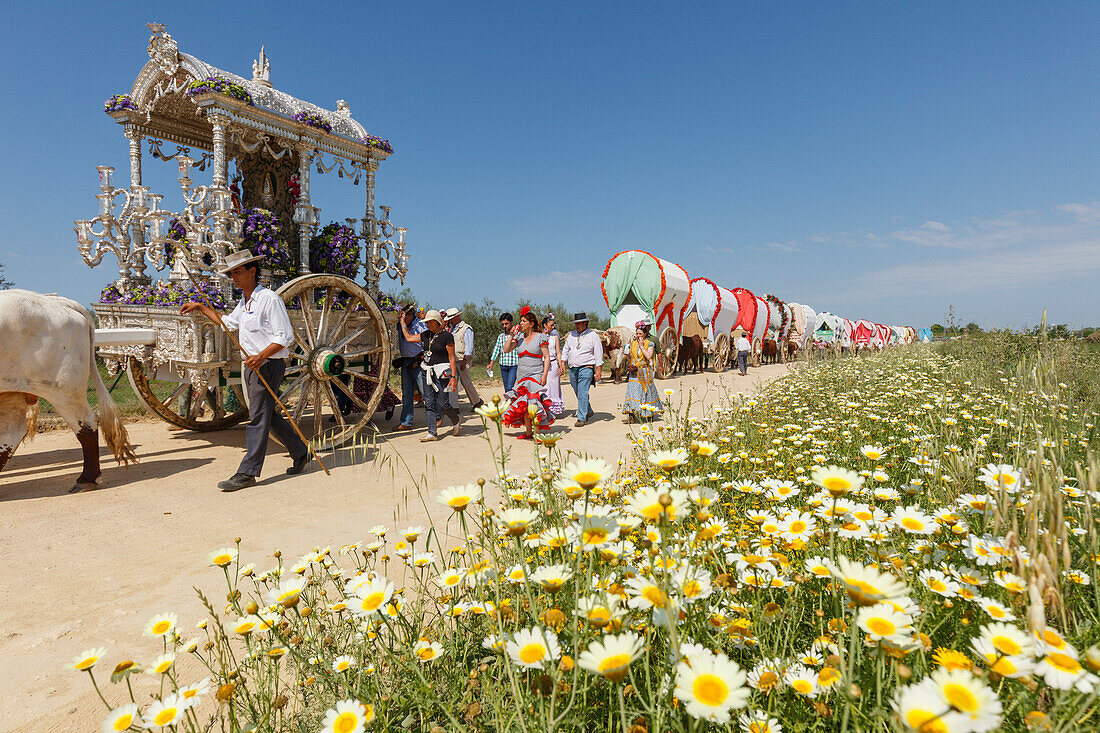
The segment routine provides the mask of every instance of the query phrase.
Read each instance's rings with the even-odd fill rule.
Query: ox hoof
[[[70,489],[68,493],[80,493],[97,489],[97,483],[78,482]]]

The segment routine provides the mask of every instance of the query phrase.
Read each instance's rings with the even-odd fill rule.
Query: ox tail
[[[29,443],[34,440],[37,430],[37,424],[40,407],[40,403],[36,398],[33,403],[28,403],[26,407],[26,413],[27,433],[22,442]]]
[[[94,328],[89,322],[89,346],[91,354],[90,366],[95,384],[98,401],[98,410],[99,424],[105,443],[112,452],[116,460],[121,464],[136,463],[137,457],[129,440],[128,434],[121,420],[115,403],[100,374],[95,360],[94,343]]]

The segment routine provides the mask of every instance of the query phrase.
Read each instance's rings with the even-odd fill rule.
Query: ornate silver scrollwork
[[[191,156],[192,148],[185,146],[177,145],[175,153],[167,154],[162,150],[163,141],[156,138],[149,138],[149,152],[153,157],[167,162],[183,156]],[[192,167],[200,171],[205,171],[206,167],[213,161],[213,153],[203,152],[201,156],[198,160],[193,161]]]

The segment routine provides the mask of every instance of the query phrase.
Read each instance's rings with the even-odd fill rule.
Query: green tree
[[[970,333],[980,333],[982,330],[977,323],[972,322],[967,324],[966,331]]]
[[[943,324],[935,323],[930,325],[930,329],[935,336],[942,336],[945,331]]]
[[[14,283],[9,280],[4,276],[5,265],[0,261],[0,290],[5,289],[9,289],[14,287]]]

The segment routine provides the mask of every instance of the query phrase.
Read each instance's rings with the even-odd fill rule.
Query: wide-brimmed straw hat
[[[574,314],[574,323],[581,322],[586,322],[591,321],[587,313],[578,312]]]
[[[430,321],[434,321],[441,325],[443,324],[443,319],[439,311],[434,309],[432,310],[428,310],[425,315],[420,319],[425,322]]]
[[[456,317],[460,315],[462,311],[460,309],[452,307],[447,309],[444,313],[445,317],[448,319]]]
[[[247,249],[242,249],[226,255],[224,267],[220,268],[221,274],[226,274],[235,267],[262,260],[264,255],[253,255],[251,251]]]

